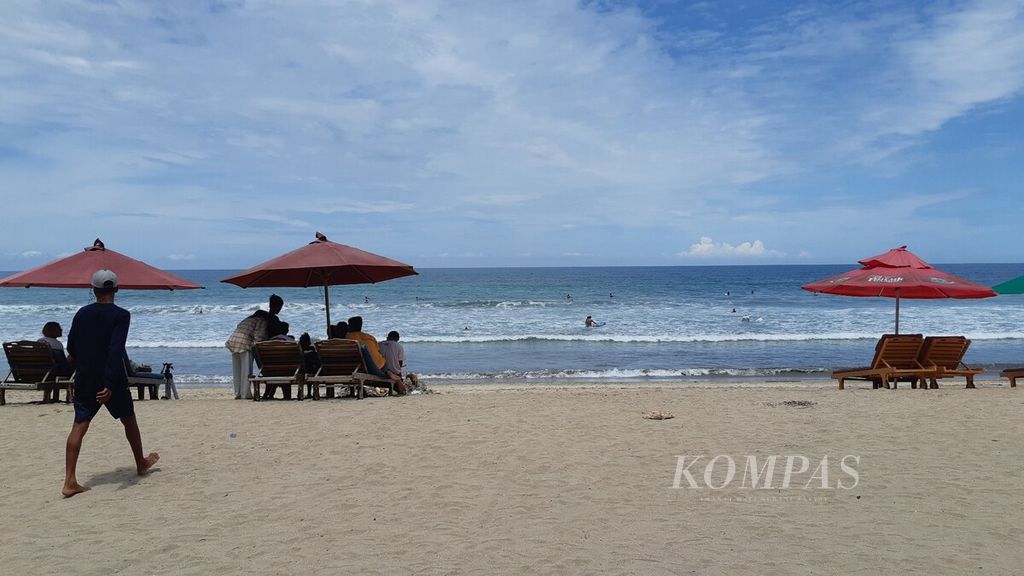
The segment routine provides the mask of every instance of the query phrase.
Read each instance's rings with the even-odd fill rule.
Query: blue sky
[[[849,263],[903,244],[933,262],[1019,262],[1024,154],[1024,1],[934,2],[640,2],[538,0],[515,2],[312,0],[179,2],[6,0],[0,7],[0,269],[21,270],[82,248],[99,235],[110,247],[166,268],[244,268],[304,244],[318,229],[333,239],[424,267],[555,265],[636,265]]]

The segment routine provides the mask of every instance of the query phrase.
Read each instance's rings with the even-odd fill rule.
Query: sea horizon
[[[865,364],[879,335],[893,330],[894,299],[818,295],[799,289],[802,284],[853,268],[849,265],[759,264],[755,265],[509,267],[422,268],[419,275],[376,284],[331,287],[331,322],[362,315],[368,332],[382,340],[390,330],[399,330],[409,358],[409,369],[435,382],[590,381],[777,378],[795,380],[826,379],[834,367]],[[307,331],[315,340],[326,334],[322,288],[241,288],[220,282],[237,269],[179,269],[174,272],[207,287],[203,290],[169,291],[121,291],[117,302],[133,313],[128,351],[134,360],[154,364],[174,362],[177,379],[186,386],[230,382],[230,357],[222,345],[236,324],[278,292],[286,301],[280,318],[290,323],[293,336]],[[901,300],[901,333],[965,334],[974,341],[966,360],[991,371],[1024,361],[1024,296],[1002,296],[979,300]],[[56,320],[68,331],[75,310],[92,300],[87,289],[0,289],[0,336],[5,341],[38,338],[43,322]],[[1024,264],[947,264],[940,268],[988,286],[1021,274]],[[606,325],[596,328],[583,326],[587,315]]]

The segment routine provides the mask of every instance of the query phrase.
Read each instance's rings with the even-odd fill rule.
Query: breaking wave
[[[402,343],[458,344],[463,343],[491,344],[535,342],[588,343],[724,343],[826,342],[833,341],[878,340],[879,333],[834,333],[830,334],[751,334],[660,336],[641,336],[531,335],[508,336],[504,335],[484,336],[443,336],[403,337]],[[221,339],[182,340],[146,339],[145,335],[131,334],[128,346],[140,348],[223,348],[226,335]],[[1013,332],[1009,333],[967,334],[973,341],[1024,340],[1024,333]]]

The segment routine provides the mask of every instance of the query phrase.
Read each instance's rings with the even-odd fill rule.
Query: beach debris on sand
[[[797,408],[807,408],[815,406],[816,402],[805,400],[787,400],[780,402],[769,402],[765,404],[770,407],[777,407],[779,406]]]
[[[673,414],[669,412],[655,411],[649,411],[641,414],[644,419],[659,420],[664,420],[674,418]]]

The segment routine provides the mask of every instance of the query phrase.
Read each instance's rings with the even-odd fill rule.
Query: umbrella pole
[[[327,328],[327,337],[329,340],[332,336],[331,331],[330,304],[329,303],[329,287],[325,278],[324,291],[324,295],[325,309]]]
[[[897,287],[896,292],[896,299],[895,322],[895,334],[898,335],[899,333],[899,317],[900,303],[899,290]]]

